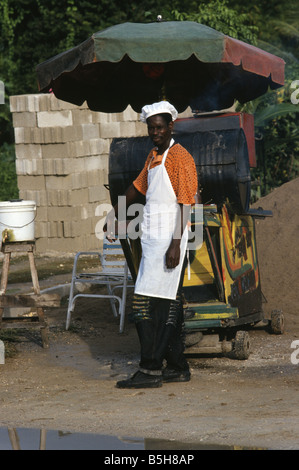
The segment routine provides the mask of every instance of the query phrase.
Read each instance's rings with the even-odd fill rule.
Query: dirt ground
[[[138,368],[139,348],[135,327],[127,319],[124,334],[118,334],[118,321],[113,317],[107,300],[78,300],[70,330],[65,331],[66,300],[59,309],[50,309],[46,314],[50,329],[50,348],[45,350],[41,347],[39,331],[27,330],[13,339],[18,341],[11,344],[17,353],[7,356],[4,364],[0,366],[0,428],[32,428],[148,439],[152,440],[152,448],[198,448],[223,446],[266,449],[299,449],[299,353],[299,344],[292,343],[299,339],[299,317],[297,309],[298,289],[298,241],[298,216],[295,193],[299,189],[297,180],[275,191],[261,202],[262,207],[275,209],[274,217],[258,223],[257,230],[262,287],[268,300],[265,311],[280,307],[285,312],[286,330],[283,335],[273,335],[261,327],[250,331],[251,353],[247,360],[239,361],[219,355],[188,356],[192,374],[191,382],[167,384],[158,389],[122,390],[115,387],[116,381],[126,377]],[[50,275],[40,284],[44,287],[70,281],[71,262],[63,274]],[[287,199],[286,193],[293,198],[290,203],[291,215],[281,210]],[[18,283],[9,285],[11,292],[26,288],[26,282]],[[24,270],[25,260],[21,260],[12,267],[14,272]],[[65,260],[51,259],[55,267],[66,266]],[[40,260],[37,267],[42,271],[45,260]]]

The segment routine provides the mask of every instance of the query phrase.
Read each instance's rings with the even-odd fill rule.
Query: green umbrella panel
[[[269,88],[274,89],[284,84],[284,60],[248,44],[225,35],[207,26],[188,21],[144,23],[123,23],[95,33],[83,43],[44,62],[36,67],[40,92],[53,91],[57,98],[79,105],[86,101],[91,110],[107,112],[121,112],[130,104],[137,113],[143,105],[163,99],[168,99],[181,112],[189,106],[196,111],[210,111],[228,108],[237,100],[243,104],[265,93]]]

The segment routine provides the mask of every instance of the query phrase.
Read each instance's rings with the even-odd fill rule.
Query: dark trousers
[[[140,369],[144,372],[154,374],[161,374],[164,360],[166,361],[168,367],[175,370],[188,370],[189,366],[184,356],[184,335],[183,331],[184,321],[183,311],[182,292],[183,275],[185,270],[183,267],[180,283],[176,300],[174,300],[134,295],[133,306],[134,319],[140,343],[141,352],[140,363]]]

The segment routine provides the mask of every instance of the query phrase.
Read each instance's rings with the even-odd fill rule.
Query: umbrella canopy
[[[98,32],[81,44],[50,59],[36,67],[40,92],[48,92],[52,89],[57,98],[79,105],[86,101],[91,110],[107,112],[121,112],[130,104],[137,113],[146,104],[164,99],[169,100],[181,113],[189,106],[196,111],[211,111],[231,107],[236,99],[243,104],[263,94],[270,88],[274,89],[284,84],[284,61],[280,58],[248,44],[230,37],[202,24],[186,21],[143,23],[123,23]]]

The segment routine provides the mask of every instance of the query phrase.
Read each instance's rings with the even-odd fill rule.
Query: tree
[[[287,62],[286,73],[288,88],[293,80],[299,79],[299,45],[297,0],[253,0],[249,3],[241,3],[237,0],[141,0],[126,1],[120,0],[48,0],[0,0],[0,80],[5,83],[6,96],[5,105],[0,105],[0,157],[2,143],[13,143],[13,134],[8,99],[9,95],[34,93],[38,92],[35,68],[41,62],[85,40],[95,32],[118,23],[129,21],[136,22],[156,22],[157,15],[161,14],[164,20],[188,20],[200,22],[231,36],[261,47],[284,58]],[[292,167],[286,167],[280,163],[286,161],[267,145],[267,161],[279,162],[271,171],[271,184],[278,184],[285,178],[294,177],[298,153],[296,137],[296,116],[285,114],[268,122],[263,135],[269,135],[269,145],[274,137],[282,142],[284,133],[292,142],[281,147],[281,155],[285,152],[291,155]],[[276,105],[268,95],[257,105],[253,104],[256,114],[264,112],[267,107]],[[290,95],[285,92],[283,96],[284,104],[289,103]],[[281,95],[274,95],[276,100],[281,99]]]
[[[258,30],[256,26],[252,25],[246,14],[241,14],[229,7],[227,0],[214,0],[207,3],[200,3],[192,13],[180,12],[174,9],[172,12],[175,20],[194,21],[208,26],[232,37],[236,38],[254,45],[257,43],[257,34]]]

